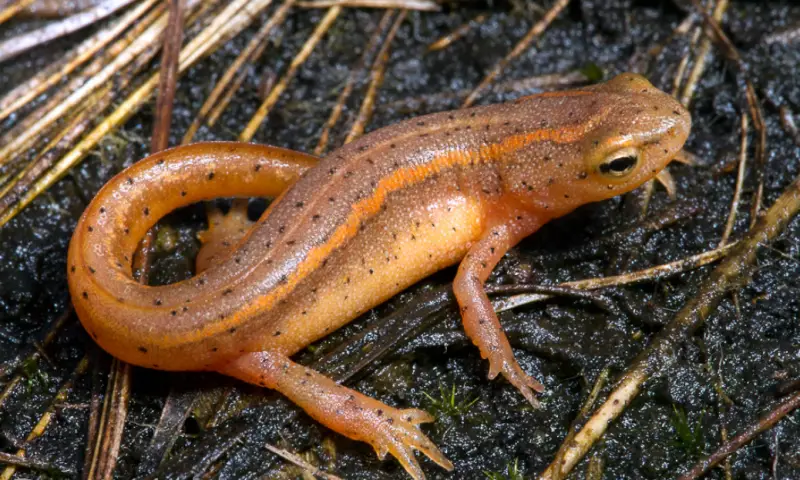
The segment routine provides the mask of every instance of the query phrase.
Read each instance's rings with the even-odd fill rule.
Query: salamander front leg
[[[398,459],[408,473],[416,480],[425,479],[421,468],[416,459],[413,451],[418,450],[445,469],[451,470],[454,466],[421,431],[418,424],[434,421],[433,417],[424,411],[416,409],[396,409],[348,388],[342,386],[315,371],[295,363],[283,355],[271,352],[258,352],[245,355],[217,370],[221,373],[238,378],[247,382],[277,390],[299,406],[312,417],[329,428],[350,438],[371,444],[380,458],[389,453]]]
[[[506,252],[522,238],[536,228],[531,227],[521,231],[508,226],[501,225],[489,229],[479,241],[472,246],[459,267],[454,283],[454,292],[459,305],[465,330],[468,336],[479,349],[482,357],[489,360],[489,379],[493,379],[500,373],[521,392],[524,397],[534,406],[540,405],[533,393],[545,390],[541,384],[523,371],[514,356],[512,349],[485,291],[483,285],[493,269]]]

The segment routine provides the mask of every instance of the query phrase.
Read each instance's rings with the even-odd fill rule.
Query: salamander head
[[[606,83],[584,89],[602,94],[610,105],[608,113],[584,139],[583,151],[584,166],[588,175],[586,181],[579,185],[587,201],[594,201],[612,197],[634,189],[653,177],[667,165],[681,149],[689,134],[691,126],[691,118],[688,112],[676,99],[657,89],[642,76],[627,73],[619,75]]]
[[[507,172],[507,186],[519,202],[535,210],[547,210],[552,217],[561,215],[581,205],[610,198],[632,190],[654,177],[668,164],[681,149],[688,136],[692,120],[686,109],[672,97],[657,89],[643,77],[626,72],[605,83],[567,92],[558,92],[523,98],[517,102],[525,110],[524,115],[537,119],[527,137],[539,140],[525,144]]]

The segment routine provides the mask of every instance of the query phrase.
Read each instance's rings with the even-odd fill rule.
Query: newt
[[[657,175],[680,151],[690,131],[691,117],[681,104],[637,74],[622,74],[603,84],[524,97],[512,102],[420,116],[370,133],[321,159],[281,148],[239,143],[198,143],[154,154],[122,171],[99,191],[79,220],[69,247],[67,273],[75,310],[88,333],[108,353],[131,364],[169,371],[213,371],[280,392],[318,421],[342,435],[371,444],[379,456],[394,455],[414,479],[425,478],[414,453],[415,449],[448,470],[454,466],[418,427],[434,418],[422,410],[392,408],[292,361],[290,356],[432,273],[458,263],[454,289],[466,333],[489,364],[489,379],[502,375],[533,405],[543,386],[521,369],[482,285],[505,252],[550,220],[567,214],[580,206],[629,192]],[[159,219],[176,208],[219,197],[277,197],[260,218],[227,249],[217,248],[193,278],[165,286],[144,286],[133,279],[131,260],[141,238]]]

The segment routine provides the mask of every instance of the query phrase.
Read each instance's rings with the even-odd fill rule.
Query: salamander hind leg
[[[524,397],[534,406],[539,405],[534,392],[543,392],[544,386],[523,371],[514,356],[513,352],[496,314],[484,289],[483,285],[493,269],[505,253],[509,249],[533,227],[523,231],[515,230],[509,226],[501,225],[489,229],[478,242],[472,246],[459,267],[454,283],[454,292],[459,305],[465,330],[468,336],[479,349],[482,357],[489,360],[489,378],[493,379],[500,373],[521,392]]]
[[[196,257],[196,273],[200,273],[229,255],[238,243],[252,227],[255,223],[248,218],[248,199],[234,199],[230,209],[227,213],[223,213],[218,206],[207,205],[208,229],[197,233],[202,245]]]
[[[451,470],[454,466],[421,431],[418,424],[434,421],[433,417],[424,411],[416,409],[396,409],[341,385],[315,371],[295,363],[282,354],[270,352],[258,352],[245,355],[219,369],[219,372],[247,382],[277,390],[299,406],[312,417],[329,428],[352,439],[370,443],[381,459],[388,453],[396,457],[413,479],[425,479],[424,475],[414,455],[414,450],[420,451],[445,469]]]

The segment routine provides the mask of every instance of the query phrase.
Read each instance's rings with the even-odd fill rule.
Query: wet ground
[[[487,365],[465,338],[453,308],[426,321],[401,343],[348,378],[347,384],[392,405],[428,409],[438,420],[425,430],[457,467],[451,474],[422,459],[428,478],[483,478],[514,465],[528,479],[547,467],[601,370],[618,375],[708,277],[709,267],[659,281],[606,291],[617,307],[612,313],[582,300],[560,299],[508,311],[500,316],[523,367],[546,385],[541,410],[533,410],[508,383],[486,380]],[[0,451],[11,452],[24,445],[29,458],[54,466],[50,473],[22,470],[13,478],[73,477],[82,469],[93,392],[103,394],[110,360],[96,348],[72,315],[47,347],[39,347],[69,306],[65,270],[66,245],[82,208],[106,180],[147,152],[153,109],[148,106],[83,163],[0,232],[0,387],[21,376],[0,402]],[[774,244],[761,249],[756,272],[746,287],[729,295],[701,330],[683,344],[676,362],[650,382],[592,452],[605,461],[604,479],[673,479],[719,445],[722,424],[735,435],[777,403],[779,386],[800,376],[800,221],[794,220]],[[690,109],[695,123],[687,148],[701,160],[698,166],[670,166],[679,188],[674,202],[658,187],[643,221],[637,194],[586,207],[545,227],[504,258],[489,283],[548,283],[610,275],[661,264],[714,248],[719,242],[733,195],[741,113],[745,107],[742,76],[713,48]],[[210,478],[298,478],[298,474],[263,448],[266,442],[300,453],[345,479],[407,478],[394,460],[379,461],[369,447],[327,431],[281,397],[212,374],[172,374],[136,368],[133,373],[130,409],[115,477],[183,478],[204,473]],[[410,13],[397,36],[369,130],[421,113],[459,107],[458,92],[467,92],[525,33],[540,15],[523,2],[454,3],[441,13]],[[583,71],[591,77],[639,68],[657,86],[670,91],[678,64],[691,47],[689,37],[668,38],[687,13],[670,1],[575,1],[528,51],[509,67],[499,83],[543,75]],[[763,105],[768,135],[765,205],[769,206],[800,172],[800,150],[781,127],[778,106],[800,112],[799,43],[766,43],[765,36],[800,24],[800,7],[786,2],[732,2],[723,26],[741,53]],[[346,10],[303,67],[253,140],[311,152],[336,97],[383,12]],[[295,11],[216,128],[201,130],[198,139],[234,139],[258,106],[258,86],[268,75],[281,75],[324,11]],[[800,417],[796,412],[731,458],[734,479],[800,479]],[[196,231],[202,227],[202,208],[188,208],[163,221],[153,281],[167,283],[190,276]],[[251,29],[192,70],[180,81],[173,127],[175,144],[215,82],[255,29]],[[453,279],[449,269],[423,282],[298,356],[310,364],[395,311],[416,306],[435,288]],[[49,47],[0,66],[0,92],[32,73],[53,54]],[[426,53],[426,45],[484,11],[488,20],[442,52]],[[170,454],[161,460],[165,447],[150,445],[165,404],[176,419]],[[359,343],[327,363],[330,371],[342,373],[370,349]],[[734,237],[746,232],[754,184],[749,175]],[[535,90],[507,87],[483,94],[480,103],[512,99]],[[26,444],[25,438],[47,410],[55,414],[41,437]],[[353,120],[367,84],[363,76],[348,107],[346,126]],[[659,229],[638,228],[652,219],[675,218]],[[335,129],[332,144],[341,144],[347,129]],[[584,478],[585,460],[571,478]],[[647,56],[648,49],[664,44],[657,56]],[[185,421],[179,406],[192,405]],[[0,27],[3,37],[18,26]],[[707,478],[724,478],[718,469]],[[69,381],[72,388],[56,396]]]

